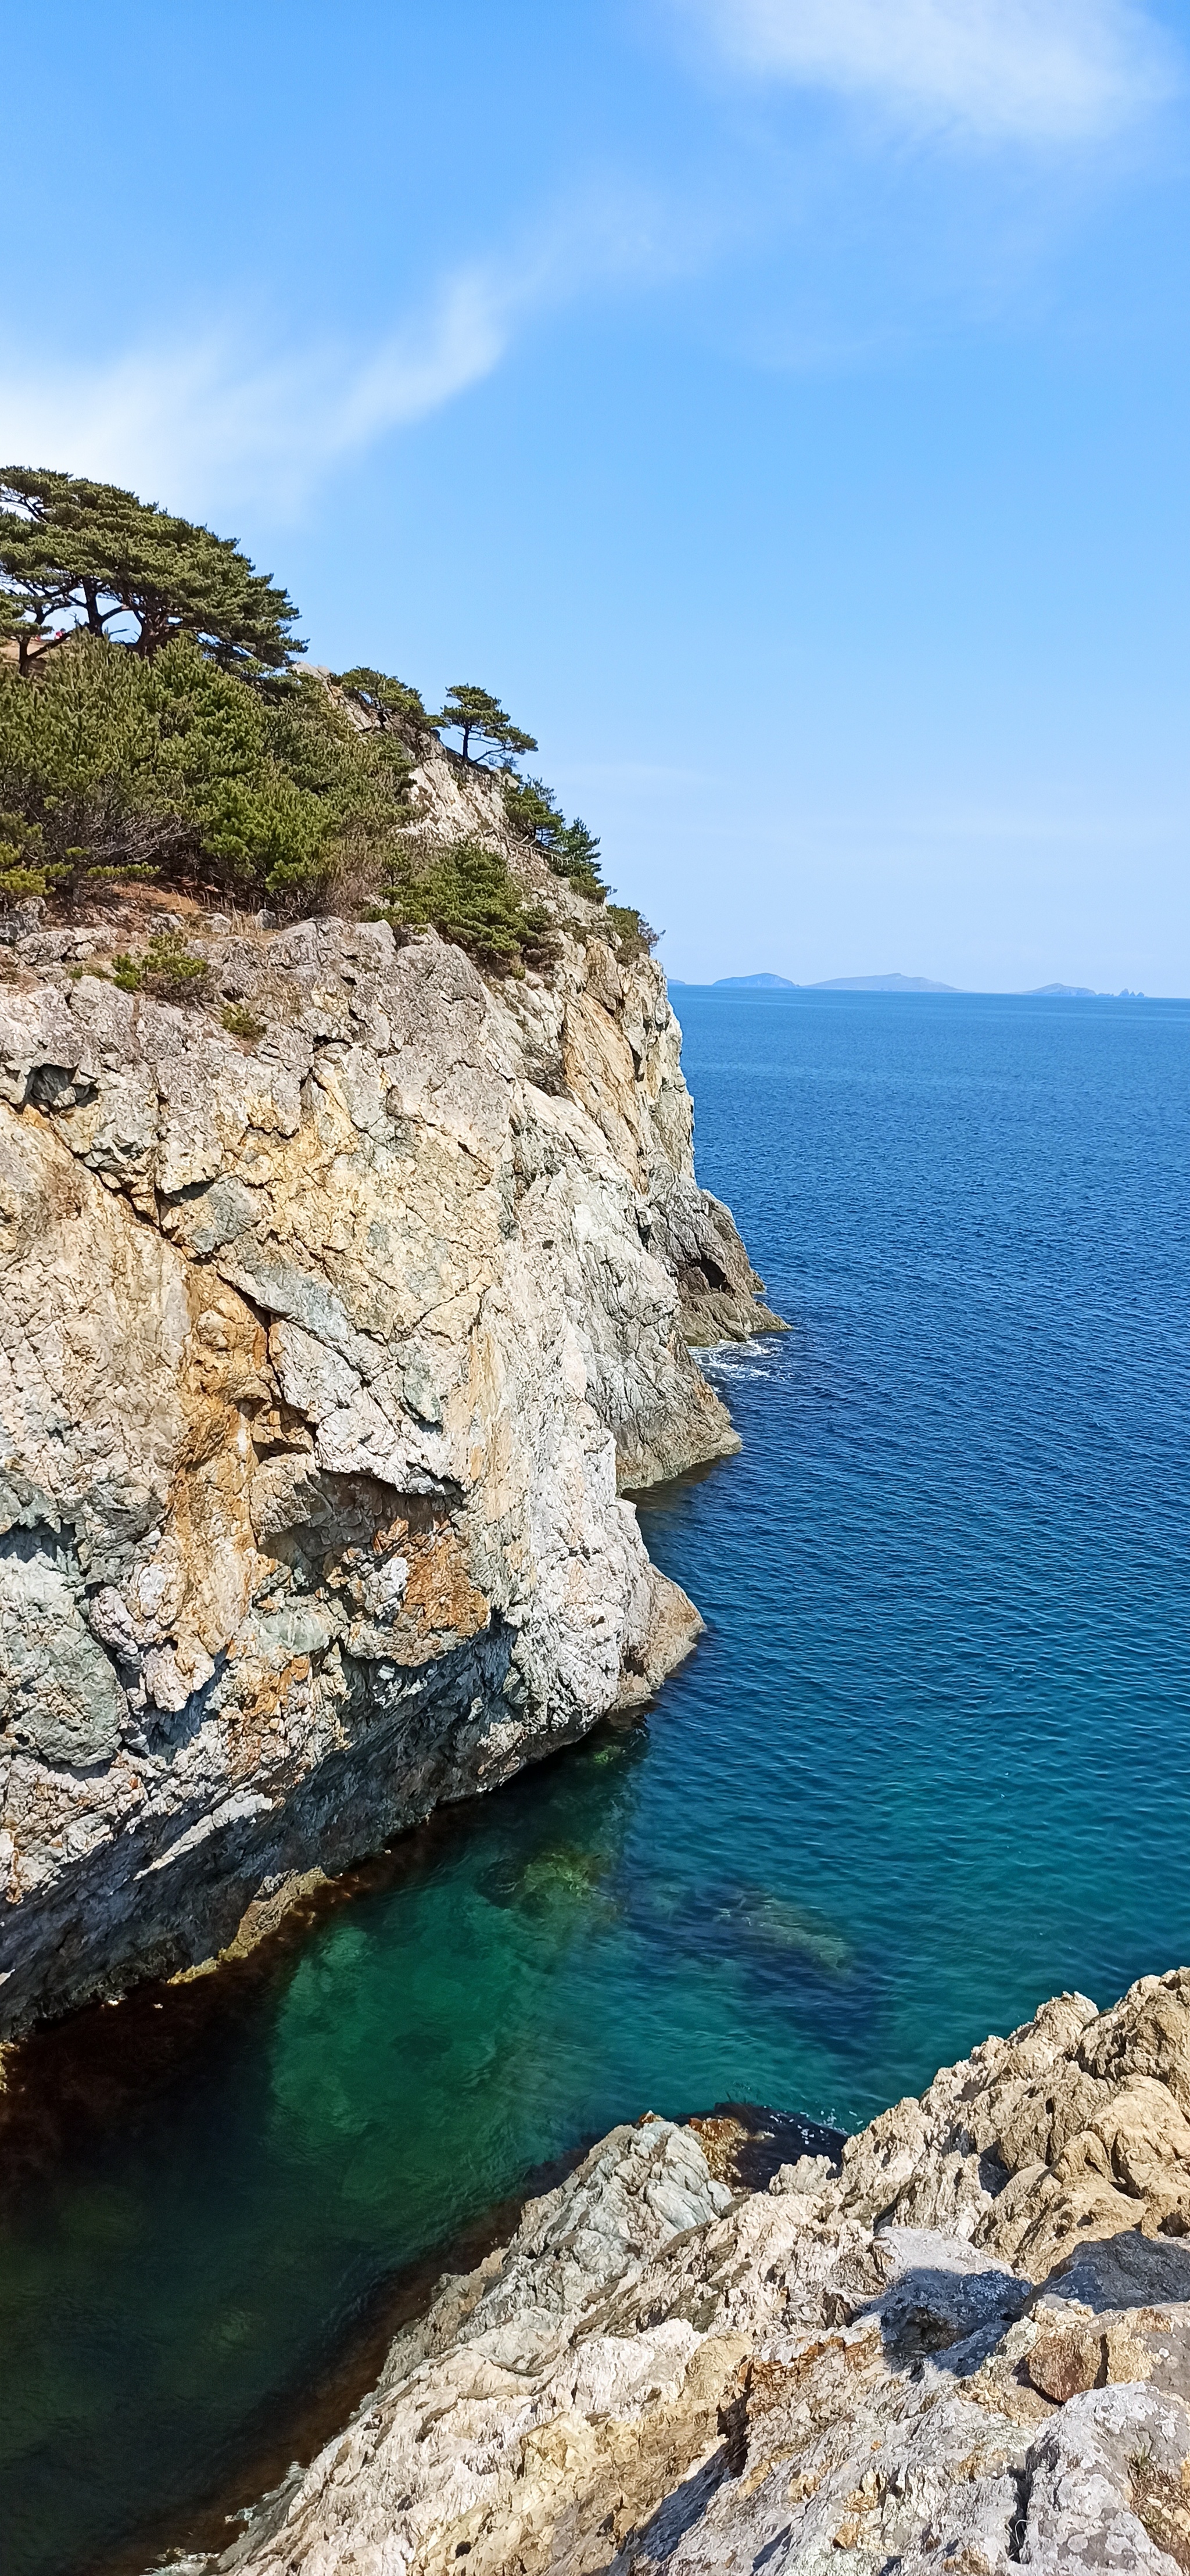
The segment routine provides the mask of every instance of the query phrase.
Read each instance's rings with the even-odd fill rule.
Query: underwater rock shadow
[[[670,1875],[636,1881],[621,1899],[624,1924],[661,1954],[662,1964],[693,1960],[705,1967],[736,1969],[750,2001],[792,2008],[800,2024],[834,2048],[849,2054],[869,2052],[888,1992],[887,1963],[851,1946],[826,1915],[776,1891],[752,1884],[718,1880],[695,1885]]]

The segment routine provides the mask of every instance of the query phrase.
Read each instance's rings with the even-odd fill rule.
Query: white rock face
[[[379,2386],[341,2436],[260,2511],[217,2568],[243,2576],[442,2576],[463,2562],[472,2576],[719,2576],[725,2571],[905,2571],[905,2576],[1006,2576],[1009,2569],[1185,2571],[1190,2555],[1190,1970],[1141,1981],[1110,2014],[1064,1995],[1008,2040],[993,2039],[845,2144],[839,2168],[807,2156],[761,2191],[728,2198],[702,2151],[722,2147],[722,2121],[695,2133],[656,2119],[611,2133],[562,2187],[528,2208],[512,2241],[466,2278],[445,2280],[427,2317],[397,2339]]]
[[[344,1865],[445,1800],[482,1789],[652,1691],[697,1635],[698,1614],[651,1566],[623,1492],[739,1445],[686,1343],[769,1325],[729,1215],[695,1186],[689,1105],[662,974],[647,956],[618,963],[593,907],[553,880],[558,955],[549,975],[496,986],[432,933],[401,947],[386,923],[198,937],[212,966],[212,1005],[174,1009],[43,954],[45,934],[17,941],[0,1019],[0,2033],[145,1972],[177,1970],[272,1920],[291,1883]],[[266,1033],[253,1045],[222,1027],[225,997],[248,1001]],[[462,781],[441,755],[436,767],[484,825],[495,787]]]

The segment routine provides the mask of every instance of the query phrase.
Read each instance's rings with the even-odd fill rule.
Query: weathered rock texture
[[[739,1445],[686,1344],[770,1325],[730,1216],[693,1179],[691,1110],[662,974],[647,955],[617,959],[598,912],[521,851],[558,925],[550,973],[495,987],[434,933],[400,947],[387,925],[321,920],[278,933],[186,919],[213,966],[213,1006],[186,1010],[120,991],[93,968],[128,940],[127,921],[19,938],[0,996],[0,2032],[149,1971],[174,1971],[252,1933],[310,1870],[340,1868],[443,1800],[481,1789],[648,1694],[688,1648],[700,1624],[690,1602],[650,1567],[631,1505],[617,1496]],[[498,791],[436,754],[421,775],[425,817],[502,835]],[[227,1001],[250,1005],[265,1033],[251,1044],[222,1027]]]
[[[711,2176],[698,2136],[659,2119],[613,2132],[562,2187],[529,2208],[512,2242],[467,2278],[445,2280],[428,2317],[397,2340],[380,2385],[341,2437],[259,2514],[217,2567],[243,2576],[444,2576],[464,2559],[469,2576],[719,2576],[719,2571],[958,2571],[1190,2569],[1190,1970],[1141,1981],[1111,2013],[1063,1995],[1008,2040],[993,2038],[845,2145],[839,2169],[820,2157],[782,2168],[767,2191],[734,2197]]]

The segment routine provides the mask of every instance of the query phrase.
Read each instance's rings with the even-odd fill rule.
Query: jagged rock
[[[469,2576],[715,2576],[731,2570],[1004,2576],[1017,2563],[1041,2571],[1190,2568],[1190,2250],[1182,2231],[1190,2142],[1181,2106],[1190,2069],[1190,1970],[1140,1981],[1110,2014],[1064,1995],[1007,2040],[992,2039],[847,2143],[839,2164],[805,2156],[762,2191],[729,2196],[710,2176],[697,2134],[657,2119],[611,2133],[566,2183],[527,2210],[511,2243],[465,2278],[444,2280],[427,2317],[397,2338],[378,2387],[337,2441],[262,2506],[214,2569],[238,2576],[442,2576],[465,2559]],[[1092,2134],[1113,2160],[1111,2183],[1089,2187],[1066,2163],[1072,2120],[1084,2121],[1094,2089]]]
[[[729,1217],[694,1182],[691,1111],[663,976],[648,956],[615,960],[594,906],[551,877],[557,955],[550,973],[492,985],[433,932],[400,946],[386,922],[311,921],[275,933],[186,925],[211,965],[209,1007],[174,1008],[63,961],[127,945],[125,922],[26,936],[0,998],[0,2032],[149,1972],[202,1962],[318,1869],[338,1869],[445,1800],[482,1789],[652,1692],[698,1634],[697,1611],[649,1562],[625,1492],[739,1446],[726,1413],[686,1348],[699,1325],[685,1280],[703,1242],[717,1329],[745,1335],[771,1323]],[[435,793],[499,838],[498,789],[437,754],[422,772],[429,816]],[[250,1003],[258,1044],[221,1025],[226,1002]]]

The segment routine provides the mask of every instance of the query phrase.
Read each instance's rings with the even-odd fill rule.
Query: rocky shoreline
[[[482,1791],[652,1693],[700,1632],[695,1605],[651,1566],[627,1494],[740,1445],[690,1346],[775,1328],[728,1211],[697,1186],[678,1030],[659,967],[509,832],[497,783],[433,748],[418,775],[419,830],[481,833],[506,852],[551,920],[549,971],[489,980],[433,931],[400,943],[387,923],[317,919],[281,931],[189,911],[185,933],[207,966],[209,1003],[187,1009],[121,989],[108,970],[135,933],[136,900],[113,903],[82,928],[25,931],[8,950],[0,1006],[0,2037],[145,1976],[184,1973],[260,1936],[294,1898],[448,1802]]]
[[[651,2116],[613,2132],[469,2276],[444,2279],[426,2315],[397,2336],[376,2389],[338,2437],[262,2506],[223,2556],[184,2562],[198,2576],[441,2576],[464,2561],[475,2576],[711,2576],[725,2569],[914,2571],[993,2576],[1013,2568],[1186,2570],[1190,2543],[1190,1970],[1142,1979],[1110,2012],[1064,1994],[1007,2039],[992,2038],[841,2147],[782,2167],[764,2191],[732,2189],[730,2122],[678,2125]]]

